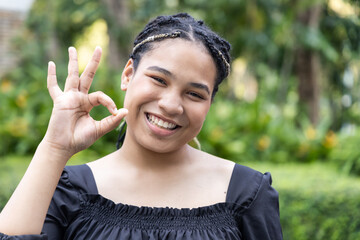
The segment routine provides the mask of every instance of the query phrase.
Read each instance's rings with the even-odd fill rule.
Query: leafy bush
[[[353,240],[360,239],[360,198],[360,179],[339,174],[335,166],[323,163],[303,164],[287,164],[275,165],[260,163],[249,163],[250,166],[265,172],[270,170],[273,180],[273,185],[279,193],[280,201],[280,217],[284,235],[284,239],[301,240],[320,240],[324,239],[329,240]]]
[[[326,119],[315,128],[308,121],[300,121],[293,116],[289,116],[276,105],[270,104],[259,98],[252,103],[222,99],[216,99],[211,108],[199,137],[204,150],[228,159],[236,161],[268,161],[281,163],[290,161],[309,162],[326,158],[336,143],[336,134],[329,130],[329,125]]]
[[[278,189],[281,193],[280,203],[281,205],[281,220],[283,229],[284,239],[294,239],[305,240],[310,239],[317,240],[319,239],[336,240],[340,239],[345,240],[353,240],[360,239],[360,214],[358,210],[360,207],[360,190],[354,191],[350,189],[329,189],[323,190],[314,188],[307,191],[303,189],[282,189],[281,187]]]
[[[352,133],[347,133],[345,132],[340,135],[337,146],[333,150],[329,157],[330,161],[334,162],[342,171],[348,174],[354,174],[360,176],[360,153],[359,149],[360,141],[360,129],[354,129]]]

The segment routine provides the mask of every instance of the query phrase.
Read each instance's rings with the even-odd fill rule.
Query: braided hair
[[[219,84],[230,74],[230,56],[229,52],[231,47],[229,43],[205,25],[203,21],[198,21],[185,12],[168,16],[159,16],[148,23],[135,39],[134,43],[134,47],[130,57],[132,60],[135,72],[143,55],[147,52],[153,49],[153,42],[157,42],[164,39],[175,38],[181,38],[188,41],[201,42],[205,47],[213,58],[217,71],[214,87],[211,98],[213,99],[218,90]],[[116,146],[118,150],[124,141],[126,132],[126,122],[123,122],[119,128],[119,134]]]
[[[204,45],[211,55],[217,68],[217,74],[214,87],[212,94],[212,100],[218,90],[219,84],[227,77],[230,71],[230,44],[205,25],[203,21],[198,21],[186,13],[179,13],[179,14],[167,16],[160,16],[149,22],[136,38],[134,42],[134,46],[132,54],[129,57],[133,59],[135,71],[142,57],[147,51],[152,50],[152,42],[156,42],[163,39],[179,37],[191,41],[199,41]]]

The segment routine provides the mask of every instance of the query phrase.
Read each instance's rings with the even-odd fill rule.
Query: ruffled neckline
[[[96,221],[103,224],[116,226],[124,228],[133,228],[147,230],[154,230],[154,227],[159,230],[170,229],[176,230],[207,229],[214,229],[215,225],[217,229],[223,229],[236,228],[236,223],[234,216],[238,214],[240,206],[236,204],[232,203],[223,202],[201,207],[191,208],[154,207],[140,206],[131,205],[120,203],[115,203],[111,200],[104,197],[99,194],[85,194],[80,194],[80,213],[82,217],[91,221]]]
[[[242,207],[236,203],[224,202],[220,202],[208,205],[191,208],[162,207],[144,206],[139,206],[130,204],[120,203],[116,203],[112,200],[105,197],[100,194],[93,194],[85,193],[80,195],[80,201],[83,203],[88,202],[95,203],[114,209],[118,211],[130,211],[136,213],[140,213],[148,215],[162,215],[167,214],[180,216],[181,215],[200,215],[204,213],[213,212],[224,211],[224,209],[233,210],[237,209]]]

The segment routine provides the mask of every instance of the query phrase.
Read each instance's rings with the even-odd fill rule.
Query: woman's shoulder
[[[96,193],[97,191],[96,184],[91,170],[87,164],[83,164],[81,165],[69,165],[65,167],[63,171],[59,181],[58,188],[64,187],[76,190],[77,191],[85,193]]]
[[[270,172],[262,173],[249,167],[238,164],[235,164],[233,173],[230,182],[229,181],[228,193],[226,198],[226,202],[231,203],[235,203],[241,206],[241,209],[246,209],[250,211],[263,211],[260,209],[265,209],[269,208],[278,207],[278,193],[272,186],[272,178]]]
[[[201,169],[208,172],[216,174],[218,176],[227,176],[230,178],[234,168],[235,164],[234,162],[217,156],[211,154],[200,150],[194,149],[194,156],[199,164],[199,169]]]
[[[204,152],[200,153],[204,161],[206,161],[205,168],[206,171],[212,172],[213,175],[227,179],[228,183],[228,187],[226,199],[226,202],[231,202],[243,205],[245,207],[250,206],[253,201],[259,196],[261,191],[266,193],[270,189],[272,192],[273,188],[271,188],[272,180],[270,172],[262,173],[254,169],[234,162],[230,160],[224,159]]]

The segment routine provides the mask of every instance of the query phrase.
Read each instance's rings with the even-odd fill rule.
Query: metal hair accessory
[[[134,47],[132,52],[134,53],[140,46],[146,43],[155,41],[156,40],[166,38],[175,38],[180,36],[181,32],[177,31],[176,32],[170,33],[165,33],[152,36],[149,37],[139,43]]]

